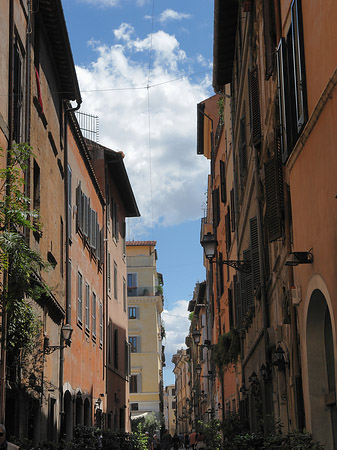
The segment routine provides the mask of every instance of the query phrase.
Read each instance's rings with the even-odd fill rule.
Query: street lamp
[[[244,273],[251,273],[251,264],[249,261],[235,260],[229,260],[217,261],[217,259],[214,259],[216,255],[216,250],[218,243],[214,235],[210,232],[206,233],[201,240],[201,244],[204,249],[205,256],[209,261],[211,263],[217,262],[223,264],[233,267],[235,269]]]
[[[49,345],[49,339],[46,335],[44,341],[44,350],[43,348],[44,353],[49,355],[58,349],[62,349],[66,347],[71,345],[71,337],[73,330],[70,324],[64,324],[61,329],[61,345],[59,345],[53,346]]]
[[[195,329],[192,334],[193,339],[195,344],[201,347],[206,347],[209,349],[211,346],[211,342],[210,340],[206,340],[205,339],[204,344],[200,344],[201,333],[200,332],[198,329]]]

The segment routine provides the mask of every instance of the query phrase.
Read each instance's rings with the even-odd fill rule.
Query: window
[[[305,77],[305,67],[303,41],[302,18],[301,9],[299,0],[294,0],[291,7],[291,16],[292,20],[290,28],[286,38],[281,38],[277,51],[277,60],[279,103],[280,127],[282,156],[282,162],[285,163],[291,152],[307,120],[306,82]]]
[[[85,326],[86,330],[89,330],[90,328],[90,289],[88,283],[86,283],[85,286]]]
[[[137,273],[128,273],[127,276],[127,295],[130,296],[136,296],[137,294],[137,288],[138,282],[137,277]]]
[[[125,313],[126,311],[126,281],[124,277],[123,279],[123,309]]]
[[[68,194],[67,192],[68,198],[68,235],[69,239],[71,239],[72,223],[72,171],[69,165],[68,166]]]
[[[92,336],[95,337],[96,337],[96,295],[93,291],[92,296]]]
[[[243,186],[243,182],[245,175],[247,167],[247,158],[246,137],[246,125],[245,116],[243,115],[240,120],[240,128],[239,149],[239,165],[240,173],[241,185],[241,189]]]
[[[111,255],[108,251],[107,258],[107,288],[109,294],[111,291]]]
[[[220,161],[220,174],[221,192],[221,200],[224,205],[227,201],[226,184],[226,166],[224,161]]]
[[[131,375],[130,380],[130,393],[135,393],[139,392],[138,387],[138,376],[140,375]]]
[[[112,233],[117,242],[119,237],[118,220],[118,207],[116,202],[111,197],[111,207],[112,227]]]
[[[117,269],[117,265],[115,261],[114,262],[114,297],[117,301],[118,295],[118,286],[117,282],[118,278]]]
[[[118,340],[119,342],[118,330],[119,329],[115,328],[114,333],[114,366],[117,370],[118,368],[118,364],[119,354],[118,349],[119,345]]]
[[[137,403],[131,403],[131,411],[138,411],[139,409],[139,404]]]
[[[61,216],[60,219],[60,272],[62,279],[64,275],[64,255],[63,251],[64,249],[64,245],[63,241],[64,239],[63,232],[64,234],[63,227],[63,220]]]
[[[173,388],[172,391],[172,396],[175,396],[176,395],[175,390],[175,388]]]
[[[23,95],[23,59],[18,40],[16,37],[14,45],[14,62],[13,60],[14,68],[13,93],[14,101],[13,122],[13,138],[17,144],[22,141],[22,117]]]
[[[129,341],[131,353],[137,353],[138,351],[139,337],[135,336],[129,336]]]
[[[99,305],[99,312],[100,328],[100,344],[104,343],[103,342],[103,306],[101,302]]]
[[[40,168],[36,161],[34,159],[33,176],[33,208],[39,216],[40,210],[40,205],[41,201],[40,194]],[[39,230],[39,225],[38,221],[39,217],[34,217],[33,222],[33,224],[36,229],[34,233],[35,238],[38,240],[40,239],[42,234]],[[63,241],[61,247],[63,248]]]
[[[82,289],[82,285],[83,281],[82,276],[80,272],[78,272],[78,294],[77,311],[77,315],[78,321],[82,323],[82,296],[83,294]]]
[[[129,319],[137,319],[137,308],[135,307],[131,307],[127,308],[129,309]]]
[[[67,287],[67,297],[66,302],[67,300],[66,311],[66,322],[70,324],[71,322],[71,311],[72,285],[71,279],[72,271],[71,261],[72,260],[68,259],[67,276],[67,282],[68,280]]]
[[[172,409],[176,409],[176,402],[174,401],[172,401],[171,407]]]

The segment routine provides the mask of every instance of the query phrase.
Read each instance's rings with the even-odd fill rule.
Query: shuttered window
[[[234,232],[235,230],[235,200],[234,189],[231,189],[230,194],[230,200],[231,218],[231,231]]]
[[[92,296],[92,335],[95,339],[96,337],[96,307],[97,303],[96,299],[96,295],[93,291]]]
[[[233,305],[233,302],[232,289],[228,289],[228,307],[229,321],[229,325],[230,329],[232,329],[234,325]]]
[[[283,186],[283,179],[282,166],[276,154],[275,156],[265,163],[265,178],[266,200],[266,222],[269,242],[271,242],[282,237],[283,233],[284,213]]]
[[[78,294],[77,311],[77,315],[78,321],[82,322],[82,305],[83,287],[83,282],[82,275],[79,271],[78,274]]]
[[[296,113],[297,125],[297,132],[300,133],[307,118],[306,115],[306,98],[305,91],[306,91],[304,58],[303,39],[302,21],[301,8],[301,0],[294,0],[291,8],[292,22],[292,43],[293,57],[294,79]]]
[[[261,283],[261,275],[259,251],[258,227],[257,217],[250,218],[250,227],[251,249],[251,261],[253,280],[253,286],[254,288]]]
[[[227,201],[226,182],[226,166],[225,162],[220,160],[220,174],[221,192],[221,200],[224,205]]]
[[[69,165],[68,166],[68,194],[67,192],[68,198],[68,235],[69,239],[71,239],[72,225],[72,171]]]
[[[285,163],[291,152],[307,120],[307,110],[306,87],[302,23],[301,4],[301,0],[294,0],[291,9],[291,16],[292,20],[290,28],[286,38],[281,38],[277,51],[278,88],[279,96],[280,131],[281,135],[282,163]]]
[[[234,275],[233,279],[234,293],[235,314],[235,323],[237,328],[241,328],[242,322],[242,309],[241,300],[240,283],[237,275]]]
[[[288,131],[289,114],[288,112],[289,108],[287,104],[288,98],[289,98],[287,94],[289,90],[288,86],[287,67],[287,60],[285,39],[283,37],[280,42],[279,46],[277,50],[277,60],[278,82],[279,107],[280,125],[280,134],[282,154],[282,160],[284,163],[287,159],[289,154]]]
[[[253,142],[255,146],[259,145],[261,141],[261,129],[260,110],[259,87],[258,72],[257,68],[256,68],[249,72],[250,101],[251,119],[252,136]]]
[[[231,220],[230,209],[228,205],[227,210],[227,212],[225,216],[225,225],[226,243],[226,249],[227,253],[229,253],[231,246]]]
[[[85,327],[88,331],[90,328],[90,288],[87,282],[85,285]]]
[[[276,33],[275,20],[275,14],[274,10],[273,1],[267,0],[263,0],[263,9],[264,31],[265,57],[265,79],[268,80],[273,73],[274,69],[275,61]]]
[[[118,352],[119,346],[119,339],[118,330],[119,329],[115,328],[114,333],[114,366],[117,370],[119,365],[118,363],[119,357],[119,350]]]
[[[239,152],[239,167],[240,171],[241,187],[242,189],[247,166],[247,158],[246,137],[246,125],[245,116],[242,116],[240,120],[240,131]]]

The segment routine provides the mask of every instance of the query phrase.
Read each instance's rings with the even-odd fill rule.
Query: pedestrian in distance
[[[185,434],[184,441],[185,449],[188,450],[189,446],[189,435],[187,434]]]
[[[173,442],[172,443],[172,438],[170,434],[167,429],[164,432],[164,433],[161,440],[161,446],[162,450],[170,450]]]
[[[179,449],[180,441],[178,436],[177,433],[175,433],[172,440],[173,440],[173,446],[174,450],[178,450]]]
[[[0,424],[0,449],[3,450],[12,450],[19,449],[19,447],[7,441],[6,434],[6,430],[4,425],[2,424]]]

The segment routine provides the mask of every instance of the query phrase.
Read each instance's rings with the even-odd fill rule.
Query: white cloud
[[[191,81],[186,75],[195,61],[183,51],[175,37],[162,31],[142,39],[137,38],[135,31],[129,24],[123,23],[114,33],[117,44],[109,46],[93,41],[89,44],[97,51],[97,59],[87,67],[76,67],[83,98],[82,111],[99,116],[100,134],[100,143],[115,150],[121,150],[126,154],[125,163],[138,206],[142,215],[141,219],[134,219],[132,226],[133,236],[127,236],[135,239],[148,228],[156,224],[171,225],[198,218],[202,215],[202,204],[207,181],[208,163],[205,158],[196,154],[196,104],[211,95],[209,91],[210,81],[210,74],[197,82]],[[152,48],[150,76],[148,71],[150,56],[150,48]],[[193,70],[200,73],[200,64]],[[148,84],[153,87],[145,88]]]
[[[191,18],[191,14],[184,13],[180,13],[175,11],[171,9],[165,9],[161,14],[159,18],[159,20],[161,23],[165,23],[171,20],[177,20],[179,21],[183,19],[187,19]]]
[[[100,7],[114,7],[120,4],[120,0],[80,0],[80,2],[89,4]]]
[[[166,365],[164,373],[165,381],[165,385],[174,383],[174,376],[172,373],[174,366],[171,361],[173,355],[182,348],[186,348],[185,342],[185,338],[188,334],[190,324],[190,320],[188,319],[189,313],[187,309],[189,301],[184,300],[180,300],[175,302],[171,310],[163,310],[162,317],[165,325],[166,335],[166,339],[164,342],[165,347]]]

